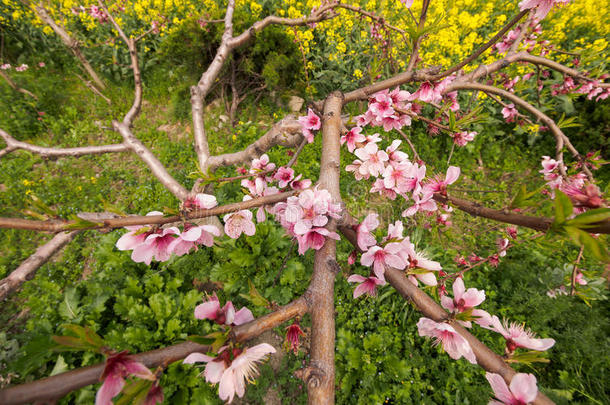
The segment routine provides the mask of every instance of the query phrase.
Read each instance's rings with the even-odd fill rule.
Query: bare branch
[[[62,41],[72,52],[77,58],[87,73],[101,90],[105,89],[105,86],[103,82],[99,77],[86,58],[85,58],[80,49],[79,42],[68,34],[64,27],[56,23],[52,17],[48,13],[41,3],[33,6],[36,13],[41,20],[52,28],[55,33],[60,37]]]
[[[52,399],[58,399],[73,391],[98,382],[106,363],[94,365],[74,370],[39,380],[0,390],[0,402],[4,405],[16,405]],[[301,297],[269,314],[248,323],[233,328],[232,336],[236,342],[244,342],[257,336],[268,330],[281,324],[297,316],[301,316],[307,312],[307,306],[305,298]],[[189,342],[186,342],[147,352],[131,355],[135,360],[142,363],[148,367],[153,368],[163,364],[169,364],[180,360],[194,352],[208,352],[211,347]]]
[[[95,94],[99,96],[105,100],[108,105],[111,105],[111,100],[102,93],[92,84],[90,80],[87,80],[80,75],[79,74],[75,74],[83,83],[83,84]]]
[[[296,147],[304,138],[302,135],[302,127],[298,120],[291,116],[287,116],[278,122],[266,133],[260,138],[251,144],[243,150],[238,152],[209,157],[205,166],[201,168],[204,173],[210,172],[214,172],[217,168],[227,166],[248,162],[253,159],[259,157],[274,146],[280,145],[286,147]]]
[[[477,90],[498,95],[508,100],[526,110],[537,118],[550,129],[556,140],[556,155],[557,159],[563,161],[563,149],[564,145],[570,151],[574,158],[583,163],[583,157],[579,153],[571,143],[569,139],[552,119],[535,107],[513,93],[507,91],[496,87],[477,83],[464,82],[460,80],[452,83],[447,87],[447,92],[460,89]],[[591,171],[583,164],[583,171],[586,173],[590,181],[594,180]],[[565,176],[565,168],[563,168],[563,173]]]
[[[114,129],[123,136],[125,144],[137,154],[148,166],[157,179],[175,196],[180,200],[183,201],[188,197],[188,191],[170,175],[166,168],[163,165],[149,149],[144,146],[140,140],[135,137],[125,122],[121,123],[115,120],[112,122]]]
[[[536,230],[545,232],[549,230],[553,222],[553,218],[541,217],[536,217],[519,214],[505,210],[498,210],[485,207],[476,202],[466,200],[452,196],[443,196],[435,192],[433,199],[444,204],[450,203],[455,207],[474,216],[482,217],[497,221],[521,226]],[[595,233],[610,234],[610,220],[605,220],[594,224],[595,226],[586,230],[591,233]]]
[[[272,204],[286,200],[290,196],[297,194],[295,190],[236,203],[228,204],[205,210],[201,209],[181,215],[165,216],[161,215],[149,216],[130,216],[115,218],[107,218],[107,216],[101,215],[96,218],[90,215],[86,219],[94,224],[87,226],[79,223],[73,220],[50,220],[46,221],[30,220],[18,218],[0,218],[0,228],[21,229],[49,232],[55,232],[77,229],[111,229],[129,226],[162,225],[170,223],[179,222],[221,215],[241,210],[259,207],[263,205]]]
[[[310,294],[308,302],[310,310],[312,323],[311,347],[310,352],[311,361],[305,374],[308,391],[308,403],[313,405],[334,404],[335,380],[335,370],[334,357],[335,347],[334,282],[336,275],[336,240],[327,238],[322,248],[315,252],[312,280],[308,290]],[[340,202],[341,198],[339,185],[340,155],[340,147],[342,94],[336,91],[326,99],[322,121],[322,150],[319,186],[329,191],[335,203]],[[336,221],[331,220],[326,228],[333,233],[336,229]]]
[[[464,60],[445,71],[442,72],[435,76],[432,80],[437,80],[450,75],[451,74],[458,71],[476,59],[484,52],[496,43],[500,39],[503,37],[506,32],[527,14],[529,10],[524,10],[519,13],[511,20],[487,42],[468,57]]]
[[[141,74],[137,54],[136,41],[135,39],[127,36],[107,8],[102,0],[99,0],[98,2],[119,34],[119,35],[128,47],[134,79],[134,100],[132,106],[123,119],[123,123],[129,127],[131,127],[134,120],[140,112],[141,108],[143,91],[142,88]]]
[[[28,90],[20,87],[12,80],[8,74],[2,70],[0,70],[0,76],[2,76],[11,88],[15,90],[16,91],[29,96],[35,99],[36,100],[38,100],[38,97],[34,94]]]
[[[516,373],[511,367],[507,365],[501,357],[490,349],[464,328],[456,320],[449,320],[449,314],[428,295],[413,284],[405,277],[402,271],[386,266],[384,275],[387,281],[407,300],[411,301],[422,314],[431,319],[437,322],[447,322],[461,335],[466,339],[475,354],[478,365],[487,371],[501,375],[508,385]],[[339,230],[352,245],[359,251],[356,233],[351,226],[340,226]],[[533,403],[543,405],[554,403],[543,394],[539,392],[536,399]],[[352,219],[353,223],[357,222]]]
[[[46,243],[38,248],[34,254],[29,257],[4,279],[0,280],[0,302],[4,300],[10,294],[17,289],[26,281],[34,277],[37,270],[51,258],[54,254],[60,250],[72,240],[79,231],[72,231],[70,232],[63,232],[59,233]]]
[[[413,71],[416,65],[419,58],[419,47],[425,36],[421,35],[414,40],[412,51],[407,67],[406,71],[409,72]],[[426,17],[430,1],[428,0],[424,0],[418,24],[418,31],[422,31],[425,25]]]
[[[66,157],[76,157],[85,155],[124,152],[130,149],[124,144],[114,144],[95,146],[91,146],[68,148],[55,148],[39,146],[16,140],[0,128],[0,137],[7,143],[7,148],[3,150],[5,153],[0,152],[0,157],[13,151],[19,150],[23,150],[40,155],[45,158]]]

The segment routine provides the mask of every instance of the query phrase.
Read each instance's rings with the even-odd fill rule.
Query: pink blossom
[[[340,137],[340,141],[341,145],[347,143],[348,152],[352,153],[356,147],[356,144],[364,142],[366,138],[362,133],[361,135],[362,127],[356,126]]]
[[[297,236],[299,254],[304,254],[309,248],[313,248],[315,250],[319,250],[324,244],[326,240],[326,237],[333,239],[338,240],[340,239],[339,235],[335,232],[328,231],[326,228],[312,228],[304,234]]]
[[[529,329],[525,329],[524,325],[515,323],[508,324],[506,320],[502,323],[500,321],[498,317],[494,315],[489,320],[489,324],[487,325],[481,323],[481,326],[501,334],[507,341],[506,343],[508,351],[512,353],[516,348],[520,347],[538,351],[545,351],[552,347],[555,343],[555,339],[549,338],[540,339],[533,336],[535,336]]]
[[[310,179],[305,179],[301,180],[302,174],[297,175],[294,180],[290,183],[290,187],[294,190],[304,190],[310,187],[312,183]]]
[[[11,69],[11,65],[7,63],[0,65],[0,70],[7,70]]]
[[[385,179],[377,179],[376,180],[371,188],[370,192],[373,193],[378,193],[392,200],[396,199],[397,194],[394,188],[387,188],[385,185]]]
[[[100,379],[103,383],[96,395],[95,405],[112,405],[112,398],[120,393],[125,383],[125,378],[131,375],[143,379],[154,381],[156,376],[143,364],[132,359],[132,357],[127,354],[127,350],[119,353],[111,355],[107,357],[104,369]]]
[[[515,239],[517,238],[517,233],[518,231],[516,227],[514,226],[510,226],[506,228],[506,231],[510,238]]]
[[[320,129],[321,125],[321,121],[319,117],[315,114],[311,108],[309,108],[307,116],[302,116],[297,119],[301,124],[304,136],[305,136],[309,143],[313,142],[314,135],[311,131]]]
[[[554,5],[562,4],[566,4],[571,0],[524,0],[519,3],[520,10],[522,11],[528,9],[537,9],[533,17],[537,20],[541,20],[546,17],[546,16]]]
[[[438,192],[446,196],[446,189],[448,185],[452,184],[457,180],[459,176],[461,171],[459,167],[453,166],[449,166],[446,173],[444,180],[441,180],[438,175],[430,182],[424,186],[424,190],[434,193]]]
[[[192,197],[191,197],[184,201],[183,205],[185,209],[191,209],[195,208],[204,209],[210,209],[218,205],[217,201],[215,196],[203,193],[199,193]]]
[[[131,257],[134,262],[144,262],[149,266],[153,258],[158,261],[165,261],[169,259],[172,253],[170,249],[170,244],[174,241],[176,236],[180,235],[180,230],[176,227],[168,227],[170,228],[160,229],[155,232],[148,235],[142,244],[139,245],[134,248]]]
[[[574,203],[574,208],[576,213],[582,212],[586,209],[593,209],[603,207],[605,204],[600,190],[595,184],[588,184],[585,186],[580,188],[572,184],[565,185],[562,185],[560,188],[570,199]]]
[[[377,293],[376,289],[378,285],[384,285],[386,284],[385,280],[377,278],[372,276],[368,277],[364,277],[357,274],[353,274],[346,280],[351,283],[353,282],[360,283],[355,289],[353,293],[354,300],[364,294],[367,294],[372,297],[376,297]]]
[[[294,171],[292,168],[286,167],[280,167],[273,177],[274,180],[278,181],[279,188],[283,188],[287,186],[294,178]]]
[[[42,68],[46,66],[47,65],[43,62],[39,62],[38,65],[41,69]]]
[[[379,225],[378,213],[372,212],[367,215],[364,220],[360,224],[356,226],[357,238],[357,242],[358,246],[362,251],[366,251],[369,247],[375,245],[376,241],[375,237],[371,233],[371,231],[375,230]]]
[[[400,0],[406,8],[411,8],[412,4],[413,4],[413,0]]]
[[[499,257],[503,257],[506,256],[506,250],[508,249],[509,245],[509,240],[506,238],[500,238],[496,240],[496,244],[498,248],[498,253]]]
[[[404,193],[419,190],[422,188],[421,183],[425,177],[426,171],[426,166],[424,165],[419,166],[417,163],[411,165],[407,172],[405,181],[399,185],[401,185],[400,191]]]
[[[511,405],[521,405],[528,404],[534,401],[538,393],[537,382],[535,376],[531,374],[519,373],[513,376],[509,387],[501,375],[487,372],[486,377],[494,392],[495,398],[499,401],[491,400],[488,405],[500,405],[504,404]]]
[[[428,81],[422,83],[420,87],[411,97],[412,100],[417,99],[427,103],[435,102],[440,102],[442,98],[440,90],[436,88],[434,84]]]
[[[164,396],[162,388],[159,384],[158,380],[153,383],[153,384],[149,390],[144,401],[142,405],[155,405],[158,403],[163,403],[164,399]]]
[[[377,278],[385,281],[384,274],[386,265],[401,270],[407,266],[405,262],[398,253],[402,249],[400,244],[393,242],[394,243],[389,243],[384,247],[374,246],[361,255],[361,264],[368,267],[373,266],[373,270]]]
[[[203,245],[209,247],[213,246],[214,242],[214,236],[219,237],[221,233],[220,229],[213,225],[198,225],[186,224],[182,233],[172,241],[168,249],[172,253],[181,256],[188,253],[193,248],[198,249],[198,245]]]
[[[250,172],[252,174],[256,174],[262,172],[269,172],[275,169],[276,165],[270,162],[270,160],[267,154],[263,154],[257,160],[256,158],[252,160]],[[271,182],[271,176],[266,180]]]
[[[263,343],[243,350],[239,349],[225,350],[221,352],[217,358],[215,358],[199,353],[192,353],[184,359],[183,363],[188,364],[192,364],[196,362],[205,362],[207,363],[204,375],[207,381],[213,384],[219,383],[219,395],[220,399],[231,403],[236,393],[241,399],[245,392],[245,381],[252,382],[254,377],[258,374],[256,364],[266,358],[268,354],[277,352],[272,346],[266,343]]]
[[[411,191],[411,186],[413,183],[412,170],[413,164],[409,163],[393,164],[387,166],[383,173],[383,182],[385,188],[397,191],[402,193],[404,192]]]
[[[429,259],[427,257],[424,253],[416,251],[414,244],[410,242],[409,238],[407,236],[401,243],[402,248],[399,254],[407,264],[407,268],[411,270],[409,273],[408,278],[410,282],[417,286],[419,281],[429,286],[437,286],[437,281],[434,272],[442,270],[440,263]]]
[[[403,164],[408,161],[408,155],[398,149],[402,142],[401,140],[396,139],[392,141],[391,145],[386,148],[386,152],[389,158],[389,162],[392,164]]]
[[[511,103],[504,107],[503,108],[501,112],[502,112],[503,117],[506,121],[507,123],[514,122],[518,116],[518,112],[515,107],[515,105]]]
[[[474,308],[482,303],[485,299],[485,294],[484,290],[479,290],[475,288],[470,288],[466,291],[462,278],[458,277],[453,284],[453,292],[454,298],[452,299],[445,295],[441,297],[441,305],[449,311],[456,314],[471,311],[471,315],[480,319],[475,320],[476,323],[482,322],[484,325],[489,323],[490,316],[486,311],[475,309]],[[472,322],[459,320],[458,322],[464,326],[470,328]]]
[[[364,176],[365,175],[379,176],[385,169],[385,163],[390,159],[385,151],[379,149],[375,143],[369,143],[364,147],[355,150],[355,155],[361,159],[362,163],[359,168],[359,173]]]
[[[194,313],[195,318],[200,319],[206,319],[211,320],[221,325],[240,325],[255,320],[252,313],[248,308],[242,307],[237,313],[231,301],[227,301],[224,307],[221,308],[216,294],[215,294],[207,299],[204,303],[200,304],[195,308]]]
[[[230,238],[237,239],[243,233],[246,235],[251,236],[255,234],[256,230],[255,224],[252,220],[252,212],[248,210],[242,210],[231,214],[228,214],[223,217],[225,224],[224,226],[225,232]]]
[[[392,107],[393,103],[392,99],[388,95],[383,92],[378,93],[374,94],[371,102],[369,105],[369,109],[372,113],[376,121],[380,122],[384,117],[388,117],[393,115],[395,111]]]
[[[357,259],[358,251],[354,249],[348,256],[348,257],[347,261],[348,265],[354,265]]]
[[[460,335],[452,326],[446,323],[439,323],[427,318],[421,317],[417,324],[419,336],[427,336],[435,339],[434,343],[435,345],[442,344],[443,348],[451,358],[456,360],[463,357],[473,364],[477,364],[475,355],[465,338]]]
[[[21,72],[25,71],[30,67],[26,64],[23,64],[15,68],[16,71]]]
[[[459,132],[450,134],[450,135],[453,139],[455,144],[459,146],[464,146],[468,144],[469,142],[473,141],[478,132],[473,131],[471,132],[465,131],[461,131],[463,132]]]
[[[582,272],[577,270],[574,281],[580,285],[586,285],[588,284],[587,280],[584,279],[584,276]]]
[[[402,214],[403,217],[407,216],[411,216],[415,215],[419,211],[433,211],[437,210],[437,206],[435,201],[433,199],[433,193],[429,192],[425,192],[422,194],[413,194],[414,205],[406,209]]]

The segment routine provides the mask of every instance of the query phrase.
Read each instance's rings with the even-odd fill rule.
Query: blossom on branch
[[[224,228],[227,235],[232,238],[235,239],[239,238],[242,233],[249,236],[253,236],[256,231],[255,223],[251,220],[253,215],[251,211],[247,210],[242,210],[237,212],[225,215],[223,219],[225,223]]]
[[[462,336],[449,324],[442,322],[436,322],[429,318],[421,317],[417,324],[419,335],[434,338],[434,345],[442,344],[442,346],[445,351],[452,358],[456,360],[463,357],[473,364],[477,364],[475,355],[466,339]]]
[[[207,319],[215,322],[220,325],[240,325],[255,320],[252,313],[248,308],[242,307],[237,313],[231,301],[227,301],[224,307],[220,308],[220,303],[218,298],[215,294],[206,301],[195,308],[194,313],[195,318],[200,319]]]
[[[237,348],[229,349],[226,346],[220,349],[217,357],[213,357],[200,353],[193,353],[187,356],[182,363],[187,364],[192,364],[198,362],[203,362],[207,363],[204,373],[205,379],[210,383],[215,384],[219,383],[219,395],[220,399],[231,403],[236,393],[241,399],[245,392],[245,381],[249,382],[253,382],[253,378],[258,374],[256,364],[266,359],[268,354],[277,352],[272,346],[266,343],[263,343],[252,347],[241,349]]]
[[[134,376],[143,379],[154,381],[156,376],[143,364],[132,359],[127,353],[127,350],[119,353],[114,354],[107,357],[104,369],[100,379],[103,383],[99,390],[97,391],[95,405],[112,405],[112,398],[119,394],[125,385],[125,378],[129,376]]]
[[[301,124],[303,134],[308,141],[308,143],[312,143],[314,138],[314,134],[312,131],[321,129],[321,122],[320,118],[315,114],[311,108],[309,108],[307,116],[302,116],[297,119]]]
[[[493,315],[489,320],[487,325],[482,322],[478,323],[483,327],[496,332],[502,335],[506,340],[506,347],[509,353],[513,353],[515,349],[520,347],[538,351],[545,351],[552,347],[555,343],[555,340],[551,338],[540,339],[535,337],[534,333],[524,327],[524,325],[515,323],[508,324],[506,320],[502,323],[497,316]]]
[[[487,372],[486,377],[492,388],[496,399],[489,402],[489,405],[500,405],[504,404],[511,405],[523,405],[528,404],[534,401],[538,392],[537,384],[535,376],[531,374],[517,373],[513,377],[508,387],[502,376],[498,374]]]
[[[452,287],[454,298],[452,299],[445,295],[441,296],[441,304],[444,308],[453,313],[456,314],[468,312],[475,318],[475,323],[481,322],[486,324],[489,323],[490,315],[485,311],[473,308],[482,303],[485,299],[485,294],[484,290],[479,290],[475,288],[470,288],[466,290],[462,278],[458,277],[454,282]],[[470,320],[458,320],[458,322],[464,326],[469,328],[472,326]]]
[[[378,295],[376,290],[377,286],[386,284],[386,280],[372,276],[366,277],[356,274],[352,274],[347,280],[348,282],[353,283],[355,282],[360,284],[354,289],[353,296],[354,300],[364,294],[366,294],[372,297],[376,297]]]

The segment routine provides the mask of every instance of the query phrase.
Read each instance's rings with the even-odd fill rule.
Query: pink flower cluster
[[[610,96],[610,89],[605,89],[600,85],[602,80],[606,79],[609,75],[602,75],[599,79],[587,81],[581,84],[575,82],[571,76],[564,76],[564,81],[561,83],[555,84],[551,86],[551,93],[553,96],[572,93],[586,95],[590,101],[594,98],[598,101],[606,99]]]
[[[378,126],[382,126],[386,132],[396,129],[401,129],[402,127],[411,125],[411,116],[400,111],[410,111],[413,105],[409,102],[413,97],[410,93],[397,87],[393,91],[384,90],[374,94],[369,100],[368,110],[360,116],[356,117],[358,127],[363,127],[367,125]]]
[[[199,362],[203,362],[207,363],[203,374],[207,382],[214,384],[219,384],[219,395],[220,399],[229,403],[234,399],[235,394],[241,398],[245,392],[245,382],[252,382],[258,373],[256,368],[256,364],[266,359],[268,354],[277,352],[272,346],[266,343],[263,343],[252,347],[242,349],[238,348],[230,348],[226,346],[220,348],[217,356],[213,357],[200,353],[193,353],[187,356],[182,363],[187,364],[191,364]]]
[[[211,247],[214,242],[214,237],[218,237],[222,234],[217,227],[212,225],[198,225],[191,223],[185,223],[182,230],[175,226],[164,228],[149,226],[127,226],[128,232],[120,237],[115,246],[120,250],[132,250],[131,258],[136,262],[143,262],[149,265],[153,259],[159,261],[167,261],[174,254],[181,256],[187,254],[193,249],[197,250],[200,245]],[[211,208],[217,205],[215,197],[203,194],[199,194],[195,197],[195,201],[205,201],[200,208]],[[154,211],[147,214],[149,216],[164,215],[160,212]]]
[[[339,240],[339,235],[335,232],[328,231],[324,226],[328,223],[329,218],[339,219],[341,216],[341,206],[337,203],[333,203],[331,194],[326,190],[317,188],[304,190],[297,196],[289,197],[286,202],[281,202],[276,204],[273,209],[275,215],[288,234],[297,238],[299,249],[298,247],[299,254],[303,254],[309,249],[319,250],[324,244],[326,237]]]
[[[408,278],[415,286],[420,282],[431,286],[438,285],[434,272],[442,270],[440,263],[428,259],[423,253],[418,252],[408,236],[403,236],[403,225],[401,221],[397,221],[393,224],[388,224],[388,234],[379,245],[371,232],[379,226],[378,215],[372,212],[364,219],[362,223],[354,227],[357,234],[357,242],[360,249],[364,251],[360,261],[363,266],[372,267],[370,277],[365,277],[358,275],[353,275],[348,278],[348,282],[354,282],[359,283],[354,292],[354,299],[366,293],[371,296],[376,296],[376,286],[386,284],[384,273],[386,266],[401,270],[407,269]]]
[[[571,200],[574,206],[574,213],[578,214],[590,209],[604,207],[606,203],[600,190],[596,185],[586,182],[587,177],[584,172],[580,172],[572,176],[566,178],[562,177],[558,170],[562,162],[551,158],[547,156],[543,156],[542,165],[543,169],[539,171],[543,175],[547,185],[551,190],[551,196],[554,197],[554,190],[558,189],[567,195]]]
[[[306,116],[302,116],[297,119],[301,124],[302,128],[302,132],[304,136],[308,141],[308,143],[312,143],[314,139],[314,133],[311,131],[318,131],[321,127],[321,122],[320,118],[315,114],[310,107]]]
[[[488,312],[475,308],[485,300],[485,292],[474,288],[466,289],[463,280],[458,277],[453,284],[453,299],[441,293],[441,305],[451,313],[451,318],[455,319],[463,326],[468,328],[472,327],[472,320],[481,327],[500,333],[506,340],[506,349],[507,355],[512,355],[517,348],[525,348],[538,351],[545,351],[554,345],[555,341],[549,338],[545,339],[539,339],[521,324],[513,323],[509,325],[506,321],[502,324],[497,316],[491,316]],[[445,350],[452,358],[457,359],[463,356],[475,365],[476,360],[469,344],[452,326],[444,322],[436,322],[427,318],[421,318],[418,323],[418,327],[420,336],[428,336],[436,339],[436,344],[442,343]]]
[[[23,72],[25,71],[30,67],[26,64],[22,64],[14,69],[18,72]]]

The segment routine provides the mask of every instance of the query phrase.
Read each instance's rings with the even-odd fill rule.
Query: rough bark
[[[308,390],[308,403],[313,405],[334,404],[335,366],[334,362],[335,352],[334,282],[338,266],[336,262],[336,241],[328,237],[323,247],[315,253],[313,276],[308,292],[309,306],[312,320],[311,335],[310,363],[304,374]],[[333,93],[325,101],[322,128],[322,151],[319,186],[329,191],[335,203],[341,201],[339,185],[340,153],[341,110],[343,99],[341,93]],[[333,233],[336,229],[336,222],[332,219],[326,227]]]

